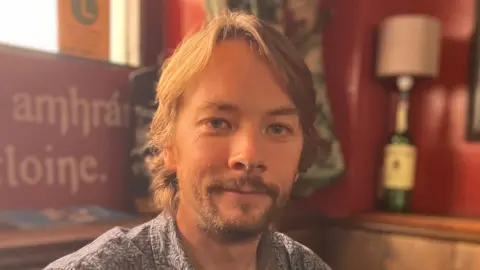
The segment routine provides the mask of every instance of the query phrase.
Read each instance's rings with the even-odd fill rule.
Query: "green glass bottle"
[[[416,162],[417,150],[408,133],[408,97],[402,97],[397,106],[396,119],[396,127],[394,133],[390,136],[387,144],[384,150],[383,174],[382,174],[380,206],[381,210],[391,212],[408,212],[411,194],[414,184]]]

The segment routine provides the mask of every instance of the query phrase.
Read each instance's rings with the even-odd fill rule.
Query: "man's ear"
[[[170,172],[176,172],[177,168],[177,164],[175,155],[174,150],[170,147],[168,147],[164,149],[163,148],[162,153],[164,161],[164,165],[166,169]]]

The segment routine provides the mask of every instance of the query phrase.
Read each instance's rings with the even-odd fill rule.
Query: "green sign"
[[[71,8],[73,16],[80,24],[86,25],[90,25],[94,23],[97,19],[98,17],[98,5],[97,0],[70,0],[71,2]],[[104,1],[109,1],[107,0],[101,0]]]

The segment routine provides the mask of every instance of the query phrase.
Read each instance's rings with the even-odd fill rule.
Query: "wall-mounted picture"
[[[476,2],[476,12],[475,25],[474,27],[475,31],[472,36],[471,45],[471,52],[469,64],[469,86],[468,109],[467,134],[467,140],[474,141],[480,141],[480,37],[479,33],[480,29],[480,1],[478,0]]]

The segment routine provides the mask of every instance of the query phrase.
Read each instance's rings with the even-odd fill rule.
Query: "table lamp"
[[[378,40],[378,49],[376,71],[377,77],[394,77],[399,91],[403,92],[411,90],[414,78],[419,77],[433,77],[437,76],[439,67],[439,59],[441,40],[441,22],[436,18],[425,15],[411,15],[398,15],[386,18],[380,25]]]
[[[376,66],[376,76],[380,77],[395,78],[397,87],[400,93],[400,99],[397,104],[395,130],[389,138],[384,150],[383,172],[378,195],[380,209],[391,212],[407,212],[409,208],[410,195],[414,185],[417,150],[408,133],[408,112],[409,96],[416,78],[431,78],[437,76],[439,68],[439,60],[441,40],[441,25],[439,20],[433,17],[425,15],[412,15],[408,14],[389,17],[382,22],[380,26],[378,40],[378,52]]]

